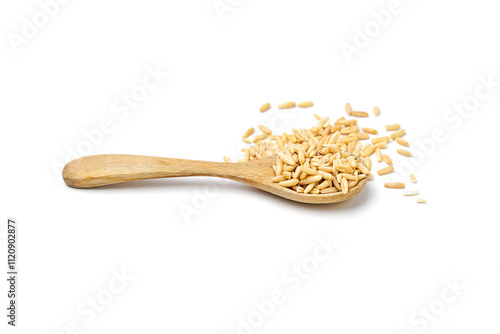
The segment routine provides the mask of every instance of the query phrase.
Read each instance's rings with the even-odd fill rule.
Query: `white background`
[[[285,300],[257,326],[239,333],[446,333],[499,332],[500,286],[497,204],[498,130],[500,99],[500,59],[498,10],[492,1],[400,1],[399,12],[348,60],[341,51],[342,43],[353,44],[358,30],[371,25],[373,11],[387,10],[390,1],[232,1],[231,10],[219,15],[211,1],[72,1],[62,4],[46,25],[16,48],[11,41],[14,35],[22,36],[23,26],[42,10],[38,1],[1,2],[0,15],[1,205],[1,269],[5,272],[5,228],[7,217],[15,217],[19,224],[19,316],[17,329],[6,325],[6,280],[0,283],[1,333],[238,333],[239,316],[246,320],[256,309],[253,302],[267,299],[275,288],[285,293]],[[407,188],[419,190],[429,204],[420,205],[397,190],[385,190],[383,177],[376,177],[359,196],[342,204],[317,206],[294,203],[236,183],[199,178],[145,181],[90,190],[68,189],[54,165],[67,163],[68,151],[86,146],[84,131],[91,132],[106,118],[112,122],[111,128],[89,148],[87,154],[124,153],[220,161],[224,155],[240,159],[241,134],[250,126],[312,127],[314,113],[334,119],[343,116],[346,102],[373,115],[359,123],[382,130],[384,124],[399,123],[407,130],[412,152],[421,154],[418,165],[409,165],[420,182]],[[341,245],[295,290],[282,278],[293,265],[301,265],[318,247],[317,238],[334,240]],[[147,67],[170,73],[128,116],[112,107],[122,94],[131,94],[148,74]],[[314,100],[315,108],[291,110],[283,122],[276,105],[288,101]],[[77,311],[91,298],[111,297],[93,319]],[[439,301],[448,281],[465,286],[452,303]],[[106,289],[117,271],[133,277],[117,294]],[[474,96],[483,76],[498,83],[488,96],[479,101]],[[424,153],[415,143],[429,141],[436,128],[447,138]],[[404,159],[397,158],[394,143],[387,152],[395,159],[395,179],[409,182],[400,171]],[[480,101],[463,117],[448,109],[465,102]],[[439,314],[425,320],[417,313],[431,307]],[[257,109],[267,101],[274,107],[263,115]],[[377,104],[383,113],[377,119],[371,112]],[[192,215],[180,213],[190,207]]]

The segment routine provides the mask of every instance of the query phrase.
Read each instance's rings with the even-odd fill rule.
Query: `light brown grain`
[[[395,139],[394,140],[399,137],[403,136],[405,133],[405,129],[400,129],[402,130],[399,130],[395,132],[390,135],[391,139]]]
[[[328,187],[330,188],[321,189],[320,193],[325,194],[335,193],[339,191],[337,188],[333,187]]]
[[[318,185],[317,184],[317,189],[322,190],[320,189],[324,189],[328,187],[329,187],[329,182],[326,180],[324,181]]]
[[[268,136],[268,134],[264,133],[262,134],[256,135],[252,138],[252,142],[255,143],[262,140],[266,139]]]
[[[408,157],[413,157],[412,153],[406,150],[402,149],[397,149],[397,151],[400,155]]]
[[[350,119],[346,120],[343,120],[338,123],[339,125],[350,126],[356,124],[358,120],[354,119]]]
[[[279,182],[279,186],[280,185],[284,187],[292,187],[298,184],[299,182],[299,180],[295,179],[292,179],[288,180]]]
[[[259,125],[259,129],[264,133],[268,135],[271,135],[272,133],[272,131],[266,127],[262,125]]]
[[[349,103],[346,103],[345,108],[346,112],[350,117],[352,113],[352,111],[351,107]]]
[[[268,110],[270,107],[270,103],[267,103],[263,104],[260,108],[260,112],[264,112]]]
[[[381,149],[377,147],[375,152],[377,159],[377,160],[380,164],[383,160],[382,157]]]
[[[286,179],[283,175],[280,175],[276,176],[273,178],[272,179],[273,182],[276,183],[283,181],[287,180]]]
[[[347,135],[353,133],[359,132],[359,127],[357,125],[353,125],[355,126],[345,127],[340,129],[340,134],[345,135]]]
[[[285,109],[292,108],[296,106],[296,102],[286,102],[284,103],[283,103],[278,106],[280,110],[281,109]]]
[[[313,183],[309,183],[311,184],[308,184],[304,190],[304,193],[307,194],[311,192],[315,186],[317,184]]]
[[[370,128],[362,128],[362,131],[370,134],[378,134],[378,131],[374,129]]]
[[[322,177],[321,175],[315,175],[313,176],[309,176],[300,181],[300,184],[303,185],[307,185],[313,183],[315,183],[321,181]]]
[[[390,138],[386,136],[382,136],[384,137],[379,137],[371,139],[372,144],[378,144],[376,143],[386,142],[390,141]]]
[[[400,125],[398,124],[388,124],[390,125],[386,125],[386,130],[389,131],[394,131],[400,129]]]
[[[400,189],[405,188],[405,184],[400,182],[388,182],[390,183],[386,183],[383,185],[387,188]]]
[[[367,112],[361,111],[352,111],[351,114],[351,116],[360,117],[369,117],[369,114]]]
[[[403,146],[408,147],[410,146],[408,142],[400,137],[398,137],[395,139],[397,143]]]
[[[357,163],[357,168],[364,174],[370,174],[370,170],[361,163]]]
[[[342,192],[345,194],[347,194],[349,188],[347,179],[346,178],[342,178],[340,183],[342,188]]]
[[[242,137],[245,138],[246,138],[253,134],[254,132],[254,128],[252,127],[248,129],[244,132]]]
[[[378,175],[385,175],[393,172],[394,171],[394,167],[390,166],[386,166],[388,167],[385,167],[377,171]]]
[[[362,159],[366,162],[365,163],[369,170],[371,170],[372,166],[372,161],[370,157],[368,156],[369,157],[365,157]]]
[[[301,102],[297,105],[301,108],[306,108],[310,107],[314,105],[312,101],[303,101],[305,102]]]
[[[348,135],[354,137],[358,140],[366,140],[370,138],[369,134],[365,133],[361,133],[358,132],[354,133]]]
[[[295,162],[292,157],[289,156],[285,154],[280,153],[279,156],[279,157],[284,164],[293,165],[295,165]]]

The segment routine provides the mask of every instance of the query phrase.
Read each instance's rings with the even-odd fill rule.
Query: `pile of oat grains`
[[[345,109],[347,114],[351,119],[341,117],[333,122],[328,118],[313,114],[317,121],[317,125],[309,129],[292,129],[291,133],[273,134],[271,130],[263,125],[259,125],[260,134],[255,134],[255,128],[250,128],[243,133],[242,140],[251,146],[241,149],[245,156],[237,162],[245,162],[276,155],[276,162],[273,166],[275,176],[272,180],[282,186],[299,193],[310,194],[326,194],[340,192],[346,194],[362,180],[367,179],[372,181],[372,155],[380,163],[384,162],[387,166],[377,171],[378,176],[389,174],[394,172],[393,162],[390,156],[382,153],[389,145],[394,142],[403,147],[411,146],[404,138],[406,130],[401,128],[399,124],[390,124],[385,126],[385,130],[391,133],[387,136],[378,136],[378,130],[367,127],[360,127],[357,118],[366,118],[370,116],[368,112],[352,110],[351,105],[346,102]],[[386,188],[402,189],[407,186],[401,182],[384,183]],[[412,158],[412,153],[403,148],[397,148],[398,154],[408,158]],[[279,105],[279,109],[293,108],[297,106],[296,102],[286,102]],[[315,105],[310,101],[297,103],[299,108],[307,108]],[[259,109],[262,113],[270,109],[271,103],[266,103]],[[416,196],[420,192],[411,190],[404,193],[405,196]],[[380,110],[376,105],[373,112],[375,116],[380,116]],[[410,174],[411,183],[417,183],[416,177]],[[418,199],[416,203],[426,203],[425,199]],[[224,157],[224,162],[232,162],[228,157]]]

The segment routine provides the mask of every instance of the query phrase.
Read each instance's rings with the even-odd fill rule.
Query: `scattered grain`
[[[281,109],[285,109],[292,108],[296,106],[296,103],[294,102],[287,102],[283,103],[278,106],[280,110]]]
[[[262,125],[259,125],[259,129],[264,133],[268,135],[271,135],[272,133],[272,131],[266,127]]]
[[[383,155],[382,158],[382,159],[386,164],[391,165],[392,165],[393,162],[391,158],[387,155]]]
[[[303,101],[305,102],[301,102],[297,105],[301,108],[305,108],[310,107],[314,105],[312,101]]]
[[[405,188],[405,184],[400,182],[388,182],[390,183],[386,183],[383,185],[387,188],[400,189]]]
[[[391,141],[390,140],[390,138],[386,136],[382,137],[379,137],[371,139],[372,144],[374,144],[374,145],[378,143],[385,142]]]
[[[390,166],[386,166],[388,167],[385,167],[377,171],[378,175],[385,175],[393,172],[394,171],[394,167]]]
[[[366,140],[370,138],[369,135],[370,134],[365,133],[361,133],[357,132],[355,133],[350,134],[348,135],[354,137],[358,140]]]
[[[352,112],[352,111],[351,107],[349,103],[346,103],[345,108],[348,115],[351,116]]]
[[[370,156],[374,153],[376,148],[373,146],[367,145],[369,146],[365,146],[365,147],[362,151],[361,155],[365,157],[369,157]]]
[[[382,153],[381,154],[381,149],[377,147],[375,151],[377,159],[377,160],[380,164],[383,160]]]
[[[254,128],[252,127],[250,128],[243,133],[243,138],[247,138],[248,137],[254,133]]]
[[[406,191],[404,192],[404,196],[414,196],[419,195],[419,192],[417,191],[411,190]]]
[[[400,125],[398,124],[389,124],[391,125],[386,125],[386,130],[389,131],[394,131],[400,129]]]
[[[400,137],[398,137],[395,139],[397,143],[403,146],[408,147],[410,146],[408,142]]]
[[[252,143],[257,143],[259,141],[266,139],[268,136],[268,134],[264,133],[263,134],[255,135],[252,140],[254,142]]]
[[[413,154],[412,156],[411,152],[408,151],[403,149],[397,149],[397,152],[401,155],[408,157],[413,157]]]
[[[395,140],[395,139],[404,135],[405,133],[405,129],[400,129],[402,130],[399,130],[395,132],[390,135],[391,139]]]
[[[369,117],[369,114],[367,112],[361,111],[352,111],[351,114],[352,116],[359,117]]]
[[[260,112],[264,112],[268,110],[270,107],[270,103],[267,103],[263,104],[260,108]]]
[[[370,128],[362,128],[362,131],[370,134],[378,134],[378,131],[374,129]]]

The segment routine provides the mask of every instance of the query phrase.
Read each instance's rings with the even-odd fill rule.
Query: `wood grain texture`
[[[340,202],[356,196],[365,186],[368,180],[362,180],[346,194],[341,193],[323,194],[303,194],[283,187],[271,180],[274,176],[272,165],[276,160],[275,156],[243,163],[227,163],[165,158],[146,156],[109,154],[111,155],[98,155],[83,157],[69,162],[63,169],[63,178],[68,186],[76,188],[90,188],[137,180],[177,177],[199,176],[218,177],[234,180],[291,200],[305,203],[322,204]]]

